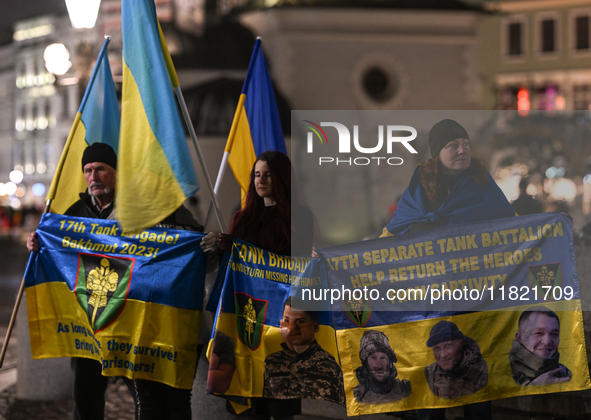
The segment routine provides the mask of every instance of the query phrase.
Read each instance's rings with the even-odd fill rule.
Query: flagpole
[[[173,89],[175,93],[188,130],[199,160],[202,169],[205,177],[207,186],[209,191],[214,209],[221,232],[227,232],[223,221],[216,196],[212,184],[211,179],[207,170],[200,147],[197,141],[197,137],[180,87],[180,83],[166,43],[162,31],[160,24],[156,17],[159,34],[162,53],[167,70]]]
[[[97,58],[95,67],[91,76],[79,109],[65,144],[51,184],[47,196],[46,205],[43,214],[49,213],[51,208],[51,204],[55,196],[64,165],[77,127],[81,119],[81,115],[97,75],[99,64],[106,53],[111,37],[105,34],[105,40]],[[0,354],[0,368],[2,367],[9,341],[10,340],[17,314],[25,289],[25,280],[23,276],[16,300]]]
[[[222,233],[226,233],[226,228],[221,215],[216,195],[213,188],[211,180],[206,167],[199,144],[198,145],[196,134],[190,118],[189,114],[180,86],[176,86],[174,89],[176,95],[187,127],[198,157],[199,161],[204,173],[211,198],[215,214]]]

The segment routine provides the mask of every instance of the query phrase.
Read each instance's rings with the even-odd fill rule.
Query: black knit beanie
[[[452,140],[459,138],[469,139],[467,131],[460,124],[453,120],[449,119],[444,119],[433,126],[429,133],[428,143],[432,159],[435,158],[446,144]]]
[[[114,169],[116,169],[117,163],[117,157],[115,152],[111,146],[107,144],[98,142],[89,146],[84,150],[82,160],[82,169],[84,172],[84,166],[89,163],[99,162],[104,163],[110,166]]]

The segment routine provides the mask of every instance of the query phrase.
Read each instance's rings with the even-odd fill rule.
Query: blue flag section
[[[514,396],[589,389],[591,385],[586,356],[578,280],[572,242],[572,219],[558,212],[457,225],[318,250],[319,258],[313,260],[306,269],[324,271],[327,281],[304,287],[295,287],[292,293],[316,311],[330,303],[344,378],[348,415],[357,415],[425,408],[443,408]]]
[[[303,283],[320,284],[320,278],[305,278],[306,269],[311,258],[282,256],[268,252],[234,238],[234,243],[226,271],[209,350],[210,366],[207,391],[229,397],[265,397],[281,399],[309,398],[326,400],[344,404],[343,380],[336,350],[336,340],[330,312],[310,311],[290,296],[291,286]]]
[[[151,228],[132,235],[122,235],[121,229],[115,220],[91,219],[44,214],[37,231],[41,250],[31,255],[25,276],[31,345],[34,358],[63,357],[68,356],[92,358],[103,363],[103,375],[155,380],[180,388],[191,388],[197,359],[197,347],[204,289],[204,280],[206,259],[199,245],[204,234],[189,231],[160,228]]]

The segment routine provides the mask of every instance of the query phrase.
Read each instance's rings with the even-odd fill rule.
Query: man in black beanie
[[[80,199],[67,209],[64,215],[69,216],[105,219],[115,219],[114,209],[115,189],[117,173],[117,156],[112,147],[104,143],[93,143],[84,150],[82,161],[82,169],[87,185],[87,190],[80,194]],[[104,396],[108,383],[108,377],[102,375],[102,363],[93,359],[76,357],[71,359],[74,372],[74,420],[104,420],[105,400]],[[203,232],[203,228],[193,217],[189,210],[182,206],[162,221],[158,226]],[[130,390],[135,386],[132,396],[137,400],[137,388],[155,388],[154,394],[169,392],[166,385],[152,381],[138,380],[139,384],[134,384],[131,380],[127,383]],[[183,408],[190,410],[190,390],[174,389],[175,397],[184,402]],[[41,248],[35,231],[29,235],[27,242],[27,250],[38,252]],[[206,252],[215,248],[215,236],[211,233],[201,241],[201,248]],[[200,354],[201,348],[196,351]]]

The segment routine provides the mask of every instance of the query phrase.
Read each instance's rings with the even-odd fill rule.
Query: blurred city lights
[[[42,183],[36,183],[32,186],[31,190],[34,196],[35,195],[36,197],[40,197],[44,195],[46,190],[46,188],[44,184]]]
[[[96,22],[101,0],[65,0],[72,27],[76,29],[93,28]]]
[[[552,178],[556,177],[557,171],[558,170],[554,167],[551,167],[546,170],[545,174],[547,178]]]
[[[19,209],[21,206],[21,201],[17,198],[15,198],[10,200],[10,204],[13,209]]]
[[[517,107],[519,115],[524,116],[528,115],[530,108],[529,91],[525,88],[523,87],[518,90],[517,97],[518,98],[517,103]]]
[[[564,178],[555,181],[551,188],[550,198],[554,201],[559,200],[564,200],[568,202],[572,202],[575,198],[577,193],[577,188],[575,183],[571,180]]]
[[[23,187],[18,187],[15,194],[16,194],[16,196],[20,198],[24,196],[26,191],[25,190]]]
[[[0,183],[0,196],[3,196],[7,195],[5,187],[5,184],[4,183]]]
[[[9,183],[4,184],[4,187],[6,195],[13,195],[15,194],[17,189],[17,185],[12,182],[7,182]]]
[[[43,55],[45,62],[45,66],[50,73],[57,75],[64,75],[69,69],[73,65],[70,61],[70,54],[68,50],[64,44],[59,43],[55,43],[47,46],[45,50]]]
[[[22,181],[24,176],[22,172],[19,170],[14,170],[9,173],[9,180],[15,184],[20,184]]]
[[[588,174],[584,176],[583,181],[584,184],[589,185],[591,184],[591,174]]]

